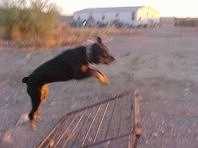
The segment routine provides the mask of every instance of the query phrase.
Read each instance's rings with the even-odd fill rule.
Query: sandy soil
[[[98,83],[96,79],[91,78],[81,81],[72,81],[50,84],[50,94],[47,101],[41,109],[42,121],[38,126],[38,130],[34,132],[30,131],[28,124],[24,119],[29,111],[31,106],[29,97],[26,92],[26,86],[21,83],[21,79],[27,75],[41,63],[61,52],[64,48],[45,50],[37,50],[9,49],[1,48],[0,51],[0,141],[0,147],[9,148],[15,147],[20,148],[31,148],[36,146],[41,139],[55,124],[60,119],[62,115],[68,112],[94,103],[125,90],[133,90],[140,87],[143,97],[141,101],[141,109],[143,128],[143,134],[138,144],[139,148],[194,148],[198,147],[198,91],[198,50],[197,46],[198,40],[198,28],[187,28],[168,26],[161,26],[163,27],[152,29],[144,29],[130,36],[113,36],[111,41],[107,43],[113,55],[117,58],[118,61],[108,66],[96,66],[109,76],[111,84],[107,86],[103,86]]]

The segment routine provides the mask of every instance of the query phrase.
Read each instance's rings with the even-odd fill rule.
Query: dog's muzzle
[[[101,63],[108,64],[109,64],[113,62],[114,60],[115,62],[115,58],[114,57],[109,55],[109,56],[102,60],[104,61]]]

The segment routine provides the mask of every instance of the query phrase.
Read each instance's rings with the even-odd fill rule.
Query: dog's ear
[[[102,39],[101,38],[97,36],[96,39],[97,43],[102,44]]]

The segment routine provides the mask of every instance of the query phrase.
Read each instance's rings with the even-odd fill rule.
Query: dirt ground
[[[26,76],[41,63],[63,51],[63,48],[44,50],[38,50],[12,49],[0,48],[0,143],[0,147],[5,148],[31,148],[36,146],[44,135],[56,124],[63,114],[94,103],[125,90],[133,90],[138,87],[141,90],[143,98],[141,101],[141,110],[143,129],[143,133],[138,144],[138,148],[198,148],[198,142],[198,85],[198,28],[191,28],[168,26],[162,26],[159,28],[144,29],[133,35],[127,36],[112,36],[112,39],[106,43],[111,50],[112,54],[117,58],[117,61],[111,65],[105,66],[96,66],[101,70],[109,77],[111,84],[107,86],[103,86],[98,83],[96,79],[91,78],[81,81],[73,81],[54,83],[49,85],[50,91],[49,97],[41,109],[41,114],[43,118],[38,127],[37,131],[33,132],[29,129],[28,122],[23,122],[29,111],[31,106],[29,97],[26,92],[26,85],[21,83],[21,79]]]

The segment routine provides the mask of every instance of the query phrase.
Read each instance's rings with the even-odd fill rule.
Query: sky
[[[51,2],[57,5],[59,10],[61,14],[67,15],[71,15],[76,11],[87,8],[112,7],[137,6],[150,6],[158,10],[159,11],[161,16],[165,17],[169,16],[170,17],[197,17],[198,19],[198,0],[49,0],[49,2]]]

